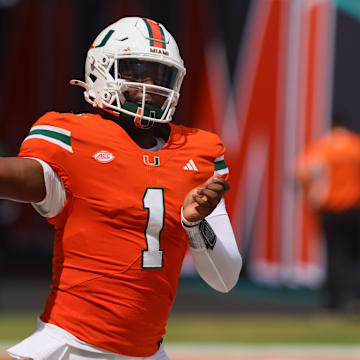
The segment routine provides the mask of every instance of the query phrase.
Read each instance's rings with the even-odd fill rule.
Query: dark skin
[[[156,145],[155,137],[160,137],[167,141],[169,137],[170,133],[170,129],[169,125],[165,124],[155,123],[151,128],[147,129],[142,129],[136,126],[133,122],[126,119],[121,118],[118,122],[120,126],[124,129],[137,145],[144,149],[150,148]],[[142,103],[143,93],[140,89],[131,88],[124,94],[127,100],[141,105]],[[145,99],[145,104],[160,108],[164,101],[164,97],[159,95],[148,92],[146,92]],[[142,81],[143,83],[152,85],[154,84],[151,78],[147,78]]]
[[[137,127],[132,120],[120,117],[115,120],[128,134],[137,145],[143,149],[147,149],[152,147],[156,145],[155,137],[159,137],[163,138],[166,143],[168,139],[170,134],[170,126],[166,124],[154,123],[153,127],[146,129],[142,129]]]
[[[16,200],[26,202],[38,202],[45,198],[46,192],[42,167],[36,160],[12,157],[5,158],[5,157],[0,159],[0,198]]]
[[[30,159],[11,157],[6,158],[0,158],[0,198],[20,201],[25,202],[39,202],[45,198],[46,192],[42,166],[36,160]],[[229,184],[225,179],[216,176],[212,176],[204,183],[191,190],[185,197],[183,204],[183,214],[186,219],[191,222],[203,219],[213,211],[223,196],[229,189]],[[116,121],[128,134],[138,146],[145,149],[150,148],[156,145],[155,137],[160,137],[167,141],[170,133],[170,125],[156,123],[149,129],[142,129],[137,127],[133,121],[119,117]],[[141,103],[142,95],[142,91],[138,89],[131,89],[125,94],[128,100],[134,102]],[[146,94],[146,103],[153,106],[158,106],[164,101],[161,96],[154,94]],[[145,82],[152,83],[150,79],[144,79]]]

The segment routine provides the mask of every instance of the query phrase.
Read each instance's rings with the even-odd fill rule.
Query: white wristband
[[[189,245],[192,250],[202,251],[206,250],[206,245],[204,240],[201,234],[199,226],[187,226],[183,225],[183,227],[186,233],[188,240]]]

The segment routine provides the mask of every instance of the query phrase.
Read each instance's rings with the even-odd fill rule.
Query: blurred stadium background
[[[323,308],[324,252],[322,236],[315,218],[304,209],[301,196],[295,193],[288,176],[295,157],[303,146],[329,127],[333,116],[342,116],[355,131],[360,132],[359,110],[360,56],[358,41],[360,34],[360,2],[355,0],[77,0],[0,0],[0,94],[0,131],[1,155],[15,156],[33,121],[46,111],[84,112],[92,111],[83,100],[79,88],[69,87],[68,80],[82,77],[85,57],[89,45],[101,29],[121,17],[134,15],[151,18],[164,24],[178,41],[187,70],[175,121],[217,132],[227,147],[227,162],[230,168],[232,189],[226,200],[244,260],[244,269],[237,287],[228,295],[217,294],[200,281],[195,273],[190,258],[186,260],[166,338],[170,353],[176,359],[246,359],[284,359],[292,353],[292,359],[360,359],[360,306],[353,302],[340,312],[330,312]],[[0,200],[0,355],[7,346],[31,333],[46,297],[50,282],[52,239],[52,229],[29,206]]]

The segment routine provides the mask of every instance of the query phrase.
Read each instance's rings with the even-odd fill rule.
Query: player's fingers
[[[224,179],[217,176],[213,176],[210,178],[204,183],[199,186],[198,185],[198,189],[207,188],[211,188],[217,191],[217,189],[222,190],[225,192],[229,190],[230,187],[227,181]]]
[[[206,188],[210,187],[210,188],[215,185],[216,186],[220,186],[222,189],[222,194],[224,194],[230,189],[230,185],[229,184],[225,179],[218,176],[211,176],[206,182],[199,186],[199,188]]]
[[[215,191],[220,191],[224,188],[222,184],[215,183],[211,183],[209,184],[204,188],[208,188],[211,189]]]
[[[221,194],[225,193],[226,191],[223,185],[221,184],[215,183],[211,183],[206,186],[206,188]]]
[[[219,192],[211,190],[212,189],[205,188],[207,189],[202,189],[199,191],[199,195],[203,195],[207,197],[207,201],[213,203],[217,204],[221,197],[221,193],[220,195]]]
[[[226,192],[230,189],[230,185],[229,185],[228,181],[223,178],[218,176],[214,176],[213,178],[213,182],[219,184],[221,184],[223,186],[224,190],[224,192]]]
[[[200,190],[199,188],[198,192],[194,193],[192,195],[192,199],[196,202],[198,201],[195,199],[200,198],[205,202],[207,202],[207,197],[205,195],[201,195],[200,192],[199,194]]]
[[[208,207],[208,206],[210,207],[211,206],[208,201],[208,199],[204,196],[196,195],[195,194],[193,198],[196,203],[200,205]]]
[[[217,178],[217,176],[214,176],[214,175],[210,177],[200,186],[202,187],[206,187],[208,184],[213,183],[215,182],[215,178]]]

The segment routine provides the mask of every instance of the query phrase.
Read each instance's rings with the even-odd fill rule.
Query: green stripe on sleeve
[[[214,163],[215,167],[215,171],[221,170],[227,168],[227,166],[224,160],[220,160],[222,161],[218,161]]]
[[[28,136],[35,135],[42,135],[48,137],[53,138],[60,141],[69,146],[71,146],[71,140],[70,136],[53,131],[49,130],[35,129],[36,130],[31,130]]]

